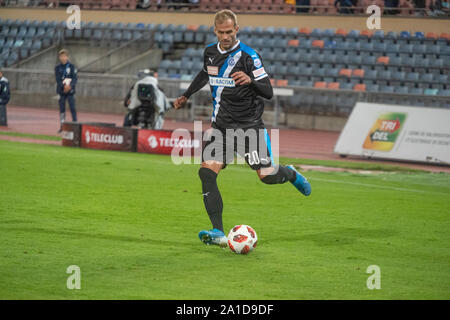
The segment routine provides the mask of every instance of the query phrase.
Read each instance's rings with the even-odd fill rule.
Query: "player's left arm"
[[[257,95],[264,97],[262,98],[271,99],[273,96],[273,89],[268,75],[265,70],[261,60],[259,56],[252,57],[248,55],[246,63],[247,72],[239,71],[232,74],[231,76],[235,82],[235,85],[249,85],[255,91]]]

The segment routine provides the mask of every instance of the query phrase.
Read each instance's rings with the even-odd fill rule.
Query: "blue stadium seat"
[[[394,91],[394,87],[385,85],[380,87],[380,92],[387,93],[393,93]]]
[[[392,57],[390,57],[389,61],[389,65],[391,65],[398,66],[402,64],[402,61],[400,57],[396,56]]]
[[[425,37],[425,36],[423,32],[415,32],[414,36],[416,37],[414,38],[420,39],[424,39]]]
[[[18,63],[19,58],[18,53],[16,51],[12,51],[14,52],[11,52],[9,56],[7,62],[6,60],[6,65],[9,67],[16,63],[17,61]]]
[[[338,77],[339,73],[339,70],[336,68],[325,68],[325,70],[324,75],[328,77]]]
[[[448,55],[446,56],[450,55],[450,45],[446,45],[448,46],[441,46],[440,49],[440,53],[444,55]]]
[[[421,54],[423,54],[427,52],[427,46],[424,44],[417,44],[419,45],[415,45],[413,48],[414,53]]]
[[[323,61],[326,63],[336,63],[337,59],[337,55],[329,51],[325,51]]]
[[[406,73],[402,71],[397,72],[393,73],[392,78],[395,80],[405,80],[406,78]]]
[[[392,39],[396,39],[398,38],[398,34],[395,32],[392,31],[388,32],[385,36],[385,38]]]
[[[450,89],[445,89],[447,90],[442,90],[437,93],[442,96],[450,97]]]
[[[400,57],[402,67],[403,66],[413,66],[415,65],[415,61],[413,57]]]
[[[34,40],[31,48],[31,54],[34,54],[41,50],[43,45],[41,40],[36,40],[35,42]]]
[[[443,68],[443,60],[441,59],[434,59],[430,61],[430,67],[437,68]]]
[[[271,37],[274,36],[274,35],[279,33],[279,29],[277,30],[275,30],[275,27],[271,26],[267,27],[264,31],[264,35],[267,35]],[[285,32],[286,34],[286,29]]]
[[[16,36],[16,38],[21,38],[21,39],[25,38],[25,37],[27,33],[27,27],[23,26],[21,26]]]
[[[13,27],[11,28],[10,28],[7,36],[13,38],[15,38],[17,36],[18,32],[19,31],[17,27]]]
[[[373,70],[367,69],[364,71],[364,78],[369,79],[373,79],[371,80],[377,79],[377,70]]]
[[[7,37],[9,33],[9,29],[11,29],[7,26],[3,26],[1,31],[0,32],[0,38],[5,38]]]
[[[408,89],[409,89],[408,87],[400,86],[396,86],[394,87],[394,91],[395,93],[404,94],[408,94]]]
[[[340,89],[347,90],[352,90],[353,88],[353,83],[344,81],[343,82],[339,81],[340,85]]]
[[[362,43],[360,49],[362,51],[368,51],[372,52],[373,50],[373,44],[370,42],[366,43]]]
[[[258,37],[263,35],[264,33],[264,29],[261,27],[259,26],[252,28],[250,34],[255,36]]]
[[[20,56],[22,59],[28,56],[31,50],[32,46],[32,41],[31,39],[27,39],[21,47],[20,50]]]
[[[414,49],[413,51],[413,46],[410,44],[401,44],[399,47],[399,52],[409,53],[413,53]]]
[[[408,72],[406,75],[406,80],[411,81],[419,81],[419,74],[416,72]]]
[[[339,50],[347,50],[349,45],[349,42],[343,41],[337,41],[336,44],[335,48]]]
[[[7,39],[4,44],[4,48],[8,49],[13,47],[14,43],[14,38],[7,38]]]
[[[119,41],[121,41],[123,36],[123,34],[122,30],[118,29],[114,29],[112,35],[112,40]]]
[[[435,77],[437,81],[444,84],[448,84],[449,80],[450,82],[449,75],[445,74],[440,74]]]
[[[127,41],[127,42],[132,40],[133,38],[133,33],[132,31],[128,29],[124,29],[122,32],[121,39],[123,41]]]
[[[316,28],[312,30],[310,35],[312,35],[310,36],[316,39],[319,39],[322,35],[322,30],[320,28]]]
[[[421,88],[411,87],[413,88],[408,88],[408,93],[411,94],[415,94],[422,95],[423,93],[423,89]]]
[[[400,37],[403,38],[409,38],[411,37],[410,32],[406,31],[402,31],[401,33],[400,31]]]
[[[366,65],[374,65],[376,62],[376,58],[375,56],[371,56],[366,54],[367,55],[363,55],[362,59],[362,63]]]
[[[385,38],[384,37],[384,31],[382,30],[376,30],[373,34],[373,36],[372,37],[376,39],[376,38],[381,39]]]
[[[324,48],[329,49],[335,49],[337,44],[335,40],[328,40],[324,42]]]
[[[19,48],[23,45],[24,41],[23,39],[16,39],[13,45],[13,48],[17,49],[18,48]]]
[[[360,33],[360,31],[358,30],[351,30],[347,33],[347,37],[352,38],[358,38]]]
[[[366,91],[371,92],[378,92],[379,90],[379,85],[377,84],[370,84],[366,85]]]
[[[426,73],[424,74],[420,74],[419,79],[422,82],[429,82],[427,83],[433,82],[434,78],[433,80],[433,74],[430,74]]]
[[[373,50],[375,51],[382,52],[386,51],[386,44],[384,43],[376,43],[375,45],[374,43]]]
[[[437,95],[438,93],[438,89],[435,89],[427,88],[424,90],[424,94],[427,95]]]
[[[244,27],[240,29],[239,33],[241,36],[244,35],[251,35],[253,32],[253,27],[249,26],[244,26]]]
[[[395,53],[399,52],[399,45],[397,44],[389,44],[391,45],[386,45],[386,49],[385,47],[386,52],[390,52]]]
[[[295,38],[297,38],[298,34],[298,28],[294,28],[296,27],[292,28],[289,28],[287,32],[288,36]]]
[[[103,29],[97,28],[93,30],[92,36],[91,38],[98,41],[102,40],[103,36]]]

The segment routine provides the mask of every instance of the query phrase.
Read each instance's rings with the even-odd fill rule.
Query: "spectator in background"
[[[350,1],[352,0],[335,0],[334,6],[337,8],[339,13],[344,14],[352,14],[354,11],[354,7],[352,2]]]
[[[425,1],[426,11],[427,15],[432,16],[436,16],[445,15],[445,12],[442,11],[443,8],[443,1],[441,0],[427,0]],[[448,3],[446,2],[444,2],[444,3]]]
[[[77,80],[77,70],[73,64],[69,62],[69,53],[66,49],[59,50],[58,56],[60,64],[55,67],[55,77],[57,85],[57,93],[60,97],[59,101],[60,113],[60,128],[58,132],[61,132],[62,128],[62,125],[65,120],[65,116],[66,100],[68,100],[73,122],[77,122],[77,115],[75,107],[75,99],[74,97]]]
[[[366,10],[369,6],[373,5],[377,5],[380,9],[380,13],[382,14],[384,9],[384,0],[360,0],[357,5],[357,6],[361,8],[359,13],[366,14]]]
[[[389,15],[394,15],[399,13],[399,11],[394,8],[397,8],[399,4],[399,0],[385,0],[385,7],[384,14]]]
[[[400,15],[413,15],[415,10],[415,7],[413,2],[411,1],[413,0],[399,0]]]
[[[310,0],[296,0],[295,3],[296,7],[297,5],[296,12],[299,13],[307,13],[309,10],[309,8],[301,8],[297,6],[310,6]]]
[[[3,74],[1,70],[0,71],[0,126],[7,126],[7,111],[6,106],[8,103],[10,99],[10,93],[9,82],[7,78],[3,76]]]

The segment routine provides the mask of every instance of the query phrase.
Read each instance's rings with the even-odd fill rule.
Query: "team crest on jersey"
[[[254,65],[256,68],[260,68],[262,64],[260,59],[256,58],[258,59],[254,59]]]
[[[70,74],[70,67],[67,67],[66,69],[66,73],[69,74]]]
[[[229,66],[233,66],[237,63],[236,62],[233,58],[230,58],[229,63],[228,61]]]

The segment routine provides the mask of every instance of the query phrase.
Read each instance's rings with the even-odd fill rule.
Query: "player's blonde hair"
[[[217,23],[221,24],[227,20],[227,19],[231,19],[234,23],[234,26],[237,26],[238,23],[236,14],[233,11],[226,9],[218,11],[215,15],[214,21],[214,25],[218,24]]]

